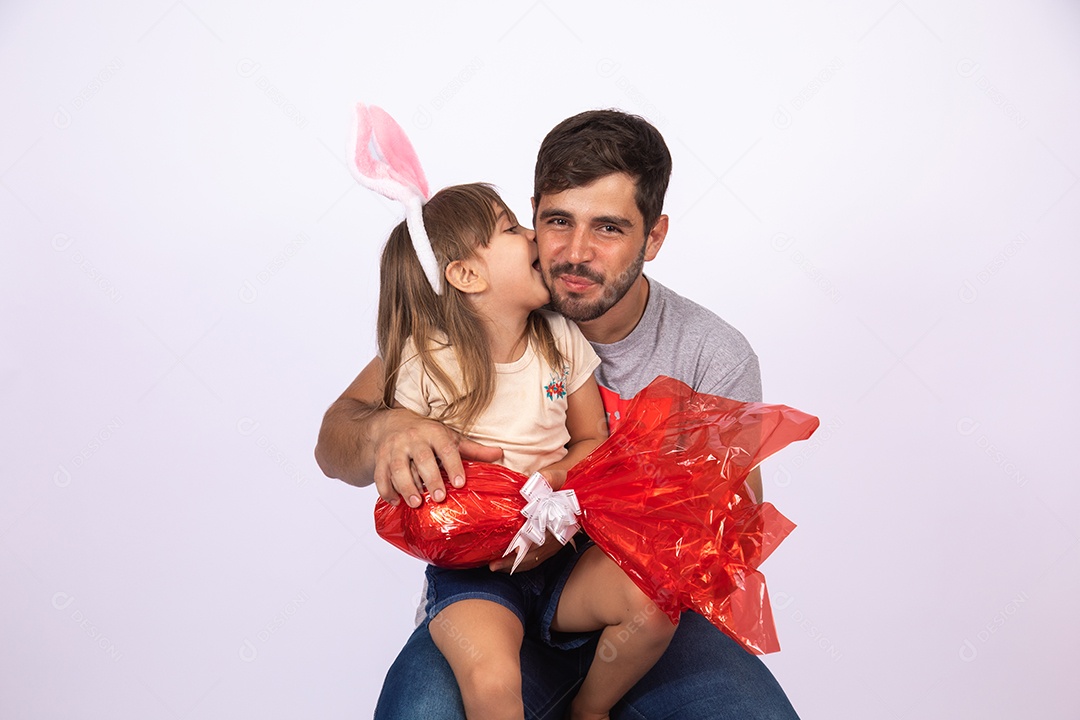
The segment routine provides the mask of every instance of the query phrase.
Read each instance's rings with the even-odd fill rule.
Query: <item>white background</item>
[[[1078,717],[1080,523],[1074,455],[1078,353],[1076,273],[1080,222],[1080,11],[1074,2],[930,2],[632,3],[386,3],[379,7],[156,0],[139,3],[6,2],[0,12],[2,287],[0,570],[0,716],[7,718],[370,717],[385,670],[408,635],[422,569],[372,533],[373,493],[322,477],[311,456],[322,412],[373,354],[378,251],[399,210],[357,187],[342,164],[349,109],[357,99],[385,106],[409,131],[433,185],[492,180],[525,217],[538,142],[557,121],[586,108],[616,106],[649,117],[664,133],[674,157],[668,244],[646,271],[740,327],[761,355],[766,397],[820,415],[819,434],[765,464],[766,495],[800,526],[766,565],[783,651],[765,659],[804,718]]]

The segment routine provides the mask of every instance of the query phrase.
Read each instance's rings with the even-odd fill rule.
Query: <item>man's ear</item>
[[[646,244],[645,261],[651,261],[657,255],[666,237],[668,230],[669,219],[667,215],[661,215],[650,231],[646,239]]]
[[[537,196],[531,196],[532,220],[532,225],[534,229],[536,226],[536,217],[538,201]]]
[[[484,276],[477,271],[469,261],[456,260],[449,263],[445,271],[445,277],[448,283],[460,291],[469,294],[482,292],[487,289],[488,284]]]

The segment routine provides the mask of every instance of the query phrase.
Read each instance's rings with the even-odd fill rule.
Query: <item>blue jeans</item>
[[[705,720],[797,720],[797,716],[781,687],[759,658],[751,654],[696,613],[684,612],[673,640],[660,660],[614,708],[611,720],[660,720],[666,718],[691,718]],[[465,716],[457,684],[450,667],[432,641],[426,623],[417,628],[389,670],[375,712],[375,720],[464,720]],[[596,640],[574,650],[558,650],[527,636],[521,651],[525,716],[528,720],[561,720],[590,664],[596,649]]]

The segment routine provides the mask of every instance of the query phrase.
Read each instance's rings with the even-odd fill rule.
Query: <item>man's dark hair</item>
[[[538,205],[542,194],[559,192],[588,184],[612,173],[624,173],[635,179],[635,202],[644,219],[646,235],[660,218],[671,171],[671,156],[663,138],[657,129],[641,117],[612,109],[587,111],[566,119],[554,127],[544,139],[539,150],[534,174],[534,198]]]

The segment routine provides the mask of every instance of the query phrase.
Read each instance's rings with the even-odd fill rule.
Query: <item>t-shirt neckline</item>
[[[514,361],[507,363],[495,363],[495,368],[497,373],[502,374],[517,372],[530,364],[535,356],[532,340],[530,338],[525,349],[520,358]]]
[[[642,328],[655,326],[657,320],[660,313],[660,297],[662,286],[657,282],[643,275],[649,287],[649,292],[644,312],[635,326],[627,336],[611,343],[591,342],[594,347],[603,348],[606,353],[617,352],[633,344],[636,336],[639,332],[645,332]]]

